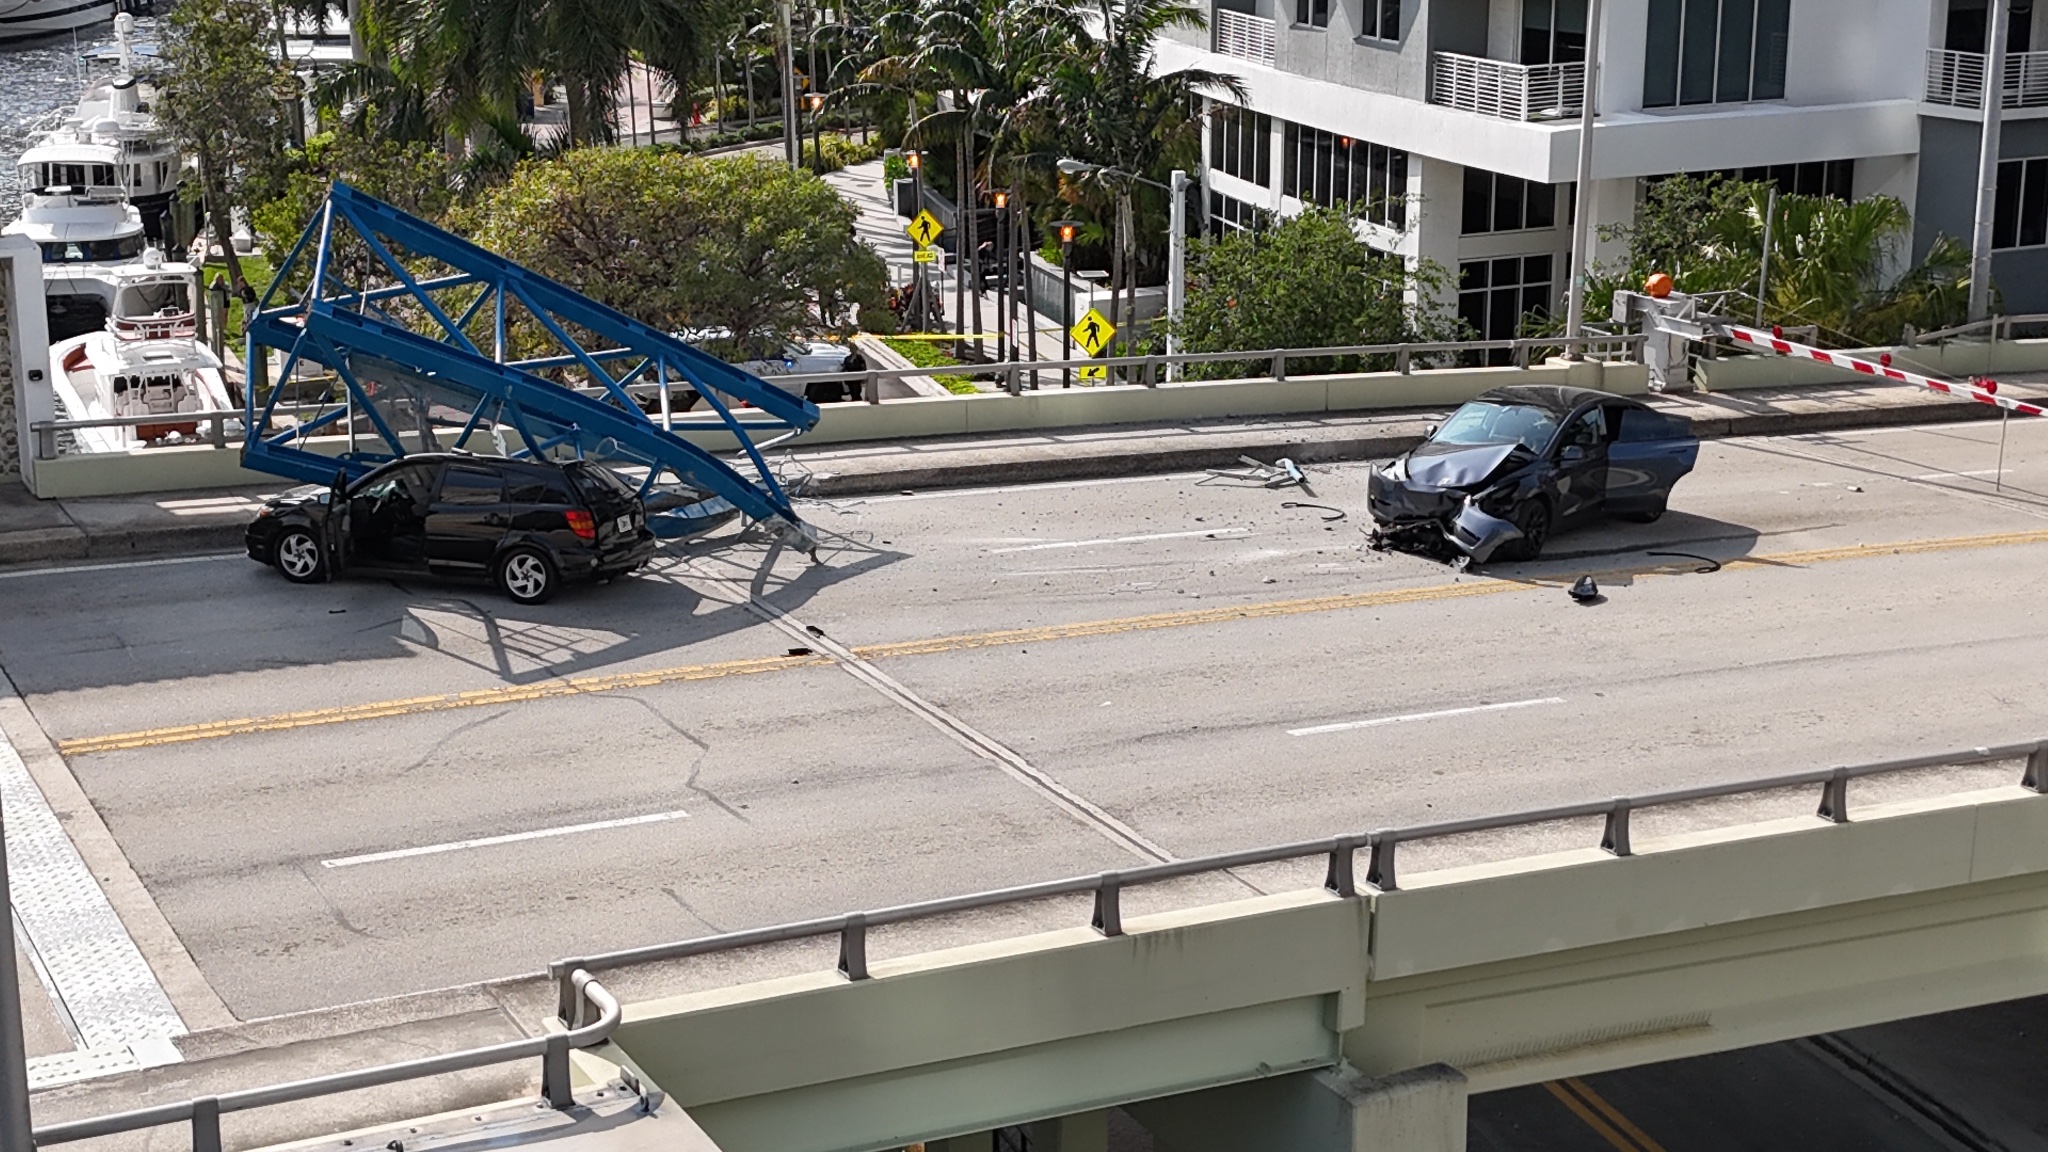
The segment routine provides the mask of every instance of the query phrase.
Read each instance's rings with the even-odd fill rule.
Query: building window
[[[1211,191],[1209,199],[1209,224],[1211,237],[1220,237],[1230,232],[1263,230],[1270,216],[1268,211],[1252,204]]]
[[[1320,29],[1328,27],[1330,10],[1329,0],[1296,0],[1295,24]]]
[[[1270,171],[1272,126],[1270,117],[1230,104],[1212,104],[1209,165],[1212,169],[1265,187],[1270,187]]]
[[[1462,231],[1465,235],[1552,228],[1556,225],[1556,188],[1552,185],[1539,183],[1468,167],[1465,171],[1462,222]]]
[[[1323,207],[1342,207],[1361,217],[1396,230],[1406,229],[1407,152],[1288,122],[1283,129],[1282,193]]]
[[[1362,5],[1360,37],[1388,40],[1399,40],[1400,33],[1401,0],[1361,0]]]
[[[1523,0],[1523,21],[1520,64],[1531,65],[1583,62],[1585,58],[1587,6],[1586,0]]]
[[[1854,160],[1842,160],[1692,172],[1686,174],[1696,180],[1718,175],[1730,181],[1773,184],[1780,193],[1810,196],[1827,196],[1846,201],[1853,199]],[[1657,176],[1648,182],[1653,183],[1662,178]]]
[[[1459,315],[1482,340],[1507,340],[1520,336],[1525,318],[1548,316],[1550,310],[1554,256],[1546,254],[1466,262],[1460,265]],[[1506,362],[1511,356],[1504,349],[1488,357],[1495,362]]]
[[[2048,246],[2048,158],[2029,159],[2001,161],[1998,168],[1992,247],[1999,249]]]
[[[1781,99],[1785,93],[1790,0],[1649,0],[1644,99],[1646,108]]]
[[[1985,53],[1988,39],[1988,0],[1950,0],[1947,14],[1944,47],[1949,50],[1981,55]],[[2031,51],[2031,33],[2034,6],[2031,0],[2012,0],[2008,36],[2008,52],[2025,53]]]

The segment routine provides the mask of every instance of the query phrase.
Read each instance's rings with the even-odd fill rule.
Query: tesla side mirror
[[[1565,446],[1560,453],[1560,461],[1567,463],[1578,462],[1585,457],[1585,450],[1582,446],[1574,444]]]
[[[1433,439],[1436,434],[1439,430],[1439,425],[1433,424],[1428,424],[1424,430],[1424,440]]]

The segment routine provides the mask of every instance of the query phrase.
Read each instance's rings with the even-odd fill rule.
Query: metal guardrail
[[[1928,103],[1971,109],[1982,108],[1986,66],[1986,55],[1930,47],[1926,54],[1925,98]],[[2002,107],[2009,109],[2048,107],[2048,52],[2007,53],[2003,89]]]
[[[618,1000],[588,973],[581,970],[568,974],[563,983],[579,1007],[574,1014],[583,1017],[582,1007],[595,1007],[596,1018],[559,1033],[456,1052],[41,1127],[33,1131],[34,1145],[42,1146],[188,1122],[192,1130],[191,1152],[222,1152],[219,1118],[222,1114],[311,1099],[334,1094],[536,1057],[542,1059],[542,1093],[547,1104],[559,1110],[573,1105],[569,1051],[602,1043],[616,1028],[623,1014]]]
[[[2022,314],[2009,316],[1995,316],[1982,320],[1920,334],[1908,326],[1903,343],[1908,348],[1953,338],[1987,332],[1992,343],[1996,343],[2001,339],[2012,340],[2014,327],[2048,325],[2048,314]]]
[[[1643,809],[1815,785],[1821,788],[1818,817],[1836,823],[1849,822],[1848,781],[1904,771],[2024,759],[2021,787],[2037,793],[2048,792],[2048,738],[2034,741],[1824,769],[1462,820],[1384,829],[1032,884],[558,961],[548,967],[558,989],[558,1010],[565,1025],[580,1026],[583,1002],[574,992],[575,973],[700,956],[796,940],[837,935],[841,946],[837,969],[849,982],[868,979],[867,934],[870,928],[1061,896],[1093,894],[1092,927],[1105,937],[1122,936],[1121,894],[1124,888],[1254,865],[1326,857],[1325,889],[1342,898],[1358,896],[1354,857],[1361,848],[1370,852],[1365,884],[1381,893],[1397,891],[1396,852],[1401,844],[1573,819],[1603,818],[1600,847],[1618,858],[1633,855],[1630,828],[1632,814]]]
[[[1275,65],[1277,44],[1276,21],[1219,7],[1214,13],[1214,40],[1216,52],[1270,66]]]
[[[29,429],[35,437],[35,458],[39,460],[55,459],[59,455],[57,437],[60,432],[85,429],[208,422],[210,426],[203,441],[213,448],[228,448],[229,437],[225,422],[246,420],[246,412],[240,408],[234,409],[150,414],[134,416],[45,420],[32,422]],[[279,406],[279,410],[301,415],[307,412],[323,412],[335,405],[302,404]],[[233,436],[238,442],[243,433],[237,432]]]
[[[1431,55],[1428,103],[1486,116],[1516,121],[1543,121],[1581,116],[1585,86],[1585,64],[1577,63],[1527,65],[1441,51]]]
[[[996,377],[1011,396],[1041,387],[1038,382],[1027,388],[1025,382],[1053,374],[1069,387],[1083,368],[1110,368],[1146,387],[1162,387],[1163,369],[1175,366],[1217,363],[1263,364],[1274,381],[1287,381],[1289,361],[1354,357],[1392,358],[1392,372],[1404,375],[1431,368],[1431,361],[1499,351],[1508,352],[1512,367],[1527,369],[1540,351],[1577,349],[1593,360],[1639,360],[1645,336],[1638,334],[1595,334],[1576,338],[1554,337],[1167,354],[1068,360],[1001,361],[903,369],[871,369],[863,372],[774,375],[766,378],[772,383],[797,390],[810,383],[859,382],[867,403],[879,404],[881,381],[935,376]],[[36,421],[29,426],[36,439],[36,460],[58,458],[57,433],[69,430],[179,423],[211,422],[203,441],[215,449],[231,447],[224,422],[246,418],[242,409],[131,416]],[[278,407],[295,415],[329,411],[334,404],[302,404]],[[635,384],[627,390],[636,396],[657,397],[662,389],[658,384]],[[675,381],[670,386],[675,393],[688,390],[687,382]],[[603,395],[593,388],[587,394]]]

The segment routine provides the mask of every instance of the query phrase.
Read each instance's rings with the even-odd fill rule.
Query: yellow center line
[[[1619,1152],[1649,1152],[1634,1143],[1589,1107],[1558,1081],[1544,1082],[1544,1087],[1578,1118]]]
[[[1666,1152],[1662,1145],[1644,1132],[1582,1079],[1574,1077],[1565,1079],[1564,1083],[1571,1091],[1603,1116],[1606,1120],[1633,1140],[1643,1152]]]
[[[830,657],[774,657],[754,658],[639,672],[590,676],[183,725],[57,741],[58,751],[69,756],[151,747],[266,732],[633,689],[831,664]],[[1299,615],[1483,596],[1559,585],[1557,578],[1512,579],[1473,577],[1454,583],[1160,613],[1151,615],[973,633],[855,647],[852,652],[865,659],[883,659]],[[1723,569],[1799,567],[1875,557],[2043,543],[2048,543],[2048,529],[2034,531],[1844,547],[1735,558],[1722,563]],[[1597,572],[1603,577],[1668,575],[1690,570],[1690,561]]]

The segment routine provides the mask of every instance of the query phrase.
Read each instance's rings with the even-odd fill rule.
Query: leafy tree
[[[432,222],[444,218],[454,201],[449,159],[433,145],[364,138],[347,132],[328,132],[310,139],[305,149],[289,156],[293,168],[278,196],[252,211],[252,229],[265,250],[281,259],[321,211],[331,185],[338,180]],[[366,266],[370,256],[352,231],[337,231],[335,265],[343,270]],[[296,294],[310,278],[310,260],[293,264],[296,280],[285,287]]]
[[[176,141],[198,163],[199,186],[237,293],[249,290],[232,239],[232,207],[267,201],[282,179],[281,159],[290,138],[279,104],[278,90],[291,79],[269,51],[271,12],[264,0],[182,0],[165,22],[163,53],[165,67],[158,83],[157,115]]]
[[[1338,346],[1456,339],[1460,322],[1436,301],[1443,296],[1448,277],[1442,268],[1426,262],[1411,272],[1401,257],[1369,247],[1358,235],[1350,218],[1340,211],[1313,207],[1260,231],[1233,232],[1215,240],[1190,243],[1189,282],[1183,317],[1175,332],[1189,352]],[[1362,367],[1358,357],[1324,360],[1304,367],[1303,372],[1349,371]],[[1214,378],[1235,374],[1234,364],[1193,365],[1192,374]]]
[[[476,242],[664,330],[729,332],[728,355],[763,355],[792,335],[822,329],[851,330],[856,310],[868,328],[887,327],[886,270],[880,257],[854,237],[854,209],[825,182],[757,155],[694,159],[667,148],[575,150],[556,159],[526,162],[505,182],[456,214],[462,230]],[[531,330],[516,337],[534,347],[541,339]]]
[[[1911,217],[1900,201],[1882,195],[1849,202],[1835,197],[1780,194],[1771,223],[1769,273],[1761,305],[1767,322],[1816,326],[1838,343],[1874,344],[1897,340],[1904,324],[1933,329],[1960,322],[1967,310],[1969,262],[1967,251],[1951,239],[1939,236],[1922,263],[1894,276],[1911,229]],[[1627,265],[1605,270],[1588,292],[1588,315],[1605,315],[1614,289],[1639,286],[1653,271],[1669,272],[1680,290],[1696,294],[1731,293],[1730,310],[1744,315],[1756,307],[1771,186],[1710,177],[1671,177],[1653,184],[1633,224],[1603,229],[1603,236],[1628,243]]]

